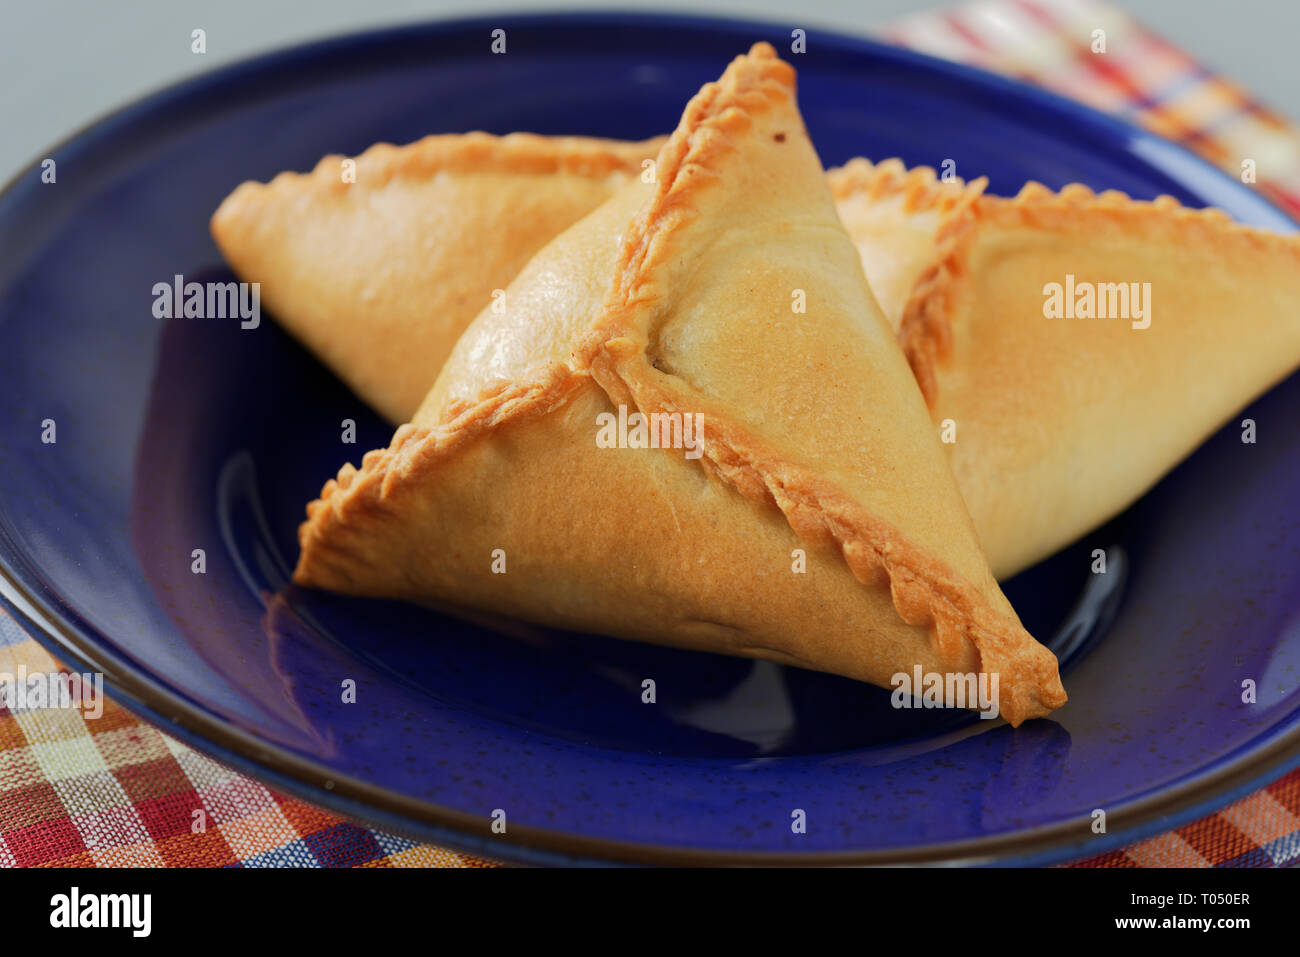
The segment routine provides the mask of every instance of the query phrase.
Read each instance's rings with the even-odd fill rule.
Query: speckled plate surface
[[[153,318],[151,287],[161,281],[229,278],[205,228],[210,212],[238,181],[311,166],[319,156],[446,130],[530,131],[640,138],[670,130],[688,97],[758,38],[787,47],[788,27],[646,16],[583,15],[436,24],[316,44],[222,70],[134,105],[48,152],[58,163],[57,185],[42,184],[35,163],[0,198],[0,598],[27,627],[70,665],[104,671],[111,694],[179,738],[277,786],[356,817],[470,851],[522,861],[1047,862],[1103,850],[1207,812],[1299,763],[1300,459],[1300,379],[1288,381],[1249,410],[1263,439],[1245,460],[1234,430],[1214,438],[1127,514],[1006,586],[1026,625],[1061,655],[1070,704],[1017,730],[951,712],[894,712],[883,690],[797,669],[522,627],[506,633],[415,608],[301,592],[286,586],[303,507],[340,463],[339,420],[355,418],[359,452],[388,443],[389,430],[270,321],[246,331],[233,321]],[[813,34],[797,63],[807,126],[828,166],[860,154],[989,173],[993,192],[1012,193],[1028,178],[1222,206],[1242,221],[1286,231],[1295,227],[1245,188],[1162,140],[1011,82],[863,41]],[[1110,572],[1092,577],[1087,562],[1093,547],[1109,549]],[[491,55],[489,32],[508,29],[509,55]],[[657,679],[658,704],[641,704],[640,681]],[[1258,704],[1240,703],[1242,679],[1258,682]],[[341,681],[357,681],[357,704],[341,703]],[[206,575],[191,573],[193,549],[206,550]],[[1108,811],[1107,834],[1089,828],[1096,808]],[[507,812],[507,834],[490,833],[494,810]],[[57,443],[41,442],[43,420],[57,422]],[[807,833],[791,832],[794,810],[806,812]]]

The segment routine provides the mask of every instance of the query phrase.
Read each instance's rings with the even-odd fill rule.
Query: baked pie
[[[574,137],[545,137],[520,133],[501,137],[474,133],[430,136],[402,148],[380,143],[357,157],[327,156],[309,174],[283,173],[268,184],[245,182],[224,201],[211,220],[211,232],[231,267],[245,280],[261,282],[263,301],[281,323],[357,393],[393,423],[407,422],[429,389],[463,329],[544,244],[606,200],[628,177],[641,175],[663,140],[634,143]]]
[[[1244,227],[1219,210],[1186,208],[1169,196],[1146,203],[1072,184],[1058,193],[1031,182],[1013,200],[984,195],[956,208],[904,310],[898,335],[937,423],[950,422],[956,440],[944,446],[993,570],[1001,578],[1035,563],[1127,507],[1241,409],[1300,365],[1300,238]]]
[[[794,101],[794,71],[761,43],[695,96],[656,159],[654,181],[632,177],[603,205],[552,240],[469,326],[416,415],[357,469],[346,464],[308,508],[295,582],[351,594],[455,604],[555,626],[788,663],[889,686],[900,672],[996,675],[1001,713],[1014,725],[1065,703],[1054,656],[1026,633],[988,568],[917,384],[887,320],[871,295]],[[658,433],[657,448],[632,438],[647,421]],[[603,430],[627,432],[614,443],[600,441]]]

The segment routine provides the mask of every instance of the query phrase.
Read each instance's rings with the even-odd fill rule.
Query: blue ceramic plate
[[[67,663],[104,672],[113,696],[182,740],[276,786],[358,818],[455,847],[522,861],[1048,862],[1105,850],[1208,811],[1300,763],[1300,503],[1293,492],[1300,467],[1300,378],[1287,382],[1249,410],[1263,438],[1245,461],[1235,429],[1216,437],[1123,517],[1007,585],[1025,624],[1061,655],[1069,706],[1017,730],[954,712],[894,712],[884,691],[847,680],[773,665],[522,627],[508,634],[404,605],[351,600],[286,587],[304,505],[340,464],[339,421],[358,421],[357,453],[388,443],[389,429],[270,321],[251,331],[232,321],[153,318],[154,283],[230,278],[206,231],[209,214],[239,181],[310,168],[320,156],[447,130],[529,131],[640,138],[671,130],[686,100],[756,39],[790,49],[787,26],[647,16],[581,15],[443,23],[321,43],[224,69],[131,106],[45,154],[57,161],[57,183],[42,184],[38,160],[0,198],[0,590],[10,611]],[[813,33],[797,63],[806,122],[827,166],[860,154],[989,174],[994,192],[1013,193],[1029,178],[1221,206],[1242,221],[1283,231],[1295,227],[1248,189],[1158,138],[1014,83],[865,41]],[[1091,548],[1110,549],[1110,573],[1089,574]],[[641,704],[640,680],[658,678],[658,706]],[[490,30],[507,29],[508,55],[490,53]],[[1243,678],[1258,682],[1258,704],[1240,703]],[[341,704],[340,681],[357,682],[357,704]],[[206,550],[206,575],[191,573],[193,549]],[[807,834],[791,833],[793,809],[807,813]],[[506,811],[507,834],[491,834],[494,810]],[[1108,812],[1106,834],[1091,830],[1095,808]],[[41,442],[43,420],[55,420],[57,442]]]

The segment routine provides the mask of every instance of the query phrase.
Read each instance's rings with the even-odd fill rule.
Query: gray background
[[[315,0],[297,3],[286,0],[50,0],[0,0],[0,182],[6,181],[50,145],[105,112],[164,85],[243,57],[301,41],[353,30],[449,16],[558,9],[609,8],[727,14],[864,33],[908,12],[953,5],[932,0],[641,0],[623,3],[576,0],[506,0],[502,3],[447,0]],[[1122,6],[1212,68],[1239,80],[1263,101],[1300,121],[1300,4],[1294,0],[1116,0]],[[202,57],[190,52],[190,31],[198,26],[206,30],[208,50]]]

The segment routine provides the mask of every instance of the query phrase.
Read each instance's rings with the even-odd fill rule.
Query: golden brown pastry
[[[469,322],[545,243],[608,198],[617,187],[656,153],[663,140],[635,143],[572,137],[472,134],[431,136],[402,148],[380,143],[353,160],[327,155],[310,174],[283,173],[268,184],[245,182],[224,201],[210,223],[213,236],[232,268],[243,280],[260,282],[263,301],[283,325],[390,422],[406,422],[428,390],[454,344]]]
[[[1004,577],[1043,558],[1125,508],[1246,404],[1300,365],[1300,239],[1236,225],[1222,211],[1187,209],[1168,196],[1148,203],[1075,185],[1056,193],[1031,182],[1014,200],[983,196],[960,210],[905,308],[899,336],[937,422],[952,420],[956,441],[948,446],[953,469],[995,574]]]
[[[389,448],[367,454],[360,470],[346,465],[308,508],[295,582],[352,594],[448,602],[556,626],[783,662],[889,686],[899,672],[996,674],[1001,711],[1014,725],[1064,704],[1055,657],[1026,633],[986,565],[920,394],[891,329],[872,298],[795,105],[793,70],[762,43],[699,92],[658,157],[655,183],[632,182],[541,251],[508,288],[503,310],[485,309],[467,331],[412,423],[399,428]],[[659,448],[638,446],[637,415],[658,425]],[[611,422],[629,426],[609,448]]]

